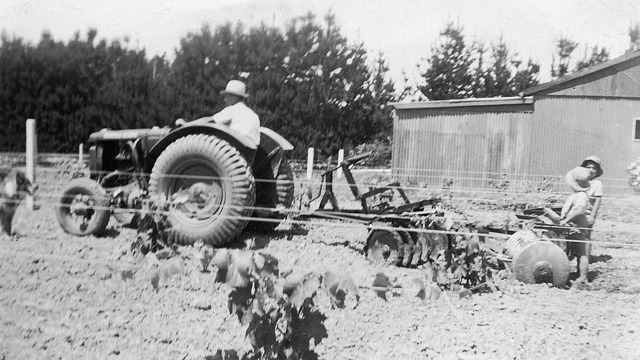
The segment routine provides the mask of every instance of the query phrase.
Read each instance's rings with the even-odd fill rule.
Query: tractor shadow
[[[95,236],[98,238],[114,238],[118,237],[121,233],[121,231],[114,227],[110,227],[106,229],[101,233]]]
[[[236,241],[229,245],[230,248],[241,249],[252,249],[254,250],[266,248],[272,240],[283,240],[292,241],[295,237],[308,235],[309,230],[301,226],[294,225],[283,229],[278,229],[266,233],[258,231],[246,230],[240,235]]]
[[[589,258],[589,262],[590,264],[598,262],[607,262],[613,258],[609,255],[603,254],[600,255],[595,255],[597,256],[591,255]]]

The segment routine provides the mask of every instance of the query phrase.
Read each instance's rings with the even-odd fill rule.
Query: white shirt
[[[586,191],[586,193],[589,197],[589,201],[587,209],[587,214],[591,214],[596,198],[600,197],[600,199],[603,195],[603,186],[600,180],[595,179],[590,181],[589,182],[590,186],[589,190]]]
[[[250,145],[253,149],[257,148],[260,142],[260,123],[258,115],[242,102],[239,102],[235,104],[227,107],[212,116],[213,120],[217,123],[227,125],[232,129],[247,137],[251,144]]]
[[[589,182],[590,187],[586,194],[590,196],[588,197],[602,197],[603,193],[603,186],[600,180],[595,179],[590,181]]]
[[[588,195],[584,192],[575,192],[568,197],[565,202],[561,211],[561,216],[564,218],[570,210],[574,208],[581,207],[582,209],[581,214],[585,214],[589,201]]]

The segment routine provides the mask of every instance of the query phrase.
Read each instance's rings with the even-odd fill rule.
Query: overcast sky
[[[628,30],[630,26],[640,22],[640,0],[448,0],[261,0],[1,0],[0,5],[0,28],[7,35],[13,35],[35,44],[45,29],[50,31],[55,40],[68,41],[78,30],[84,38],[89,28],[97,28],[99,38],[113,39],[130,37],[132,46],[146,50],[149,55],[166,53],[172,59],[181,38],[190,32],[198,32],[206,22],[214,27],[224,23],[241,21],[249,26],[264,22],[270,25],[282,26],[287,20],[310,11],[322,16],[331,8],[344,35],[354,42],[363,42],[373,56],[379,51],[383,52],[391,68],[391,74],[394,79],[401,80],[403,71],[415,77],[415,66],[422,58],[427,57],[440,32],[449,21],[462,25],[467,38],[483,42],[488,45],[501,37],[524,61],[530,57],[541,65],[543,76],[548,76],[556,39],[563,35],[590,47],[597,45],[608,48],[612,58],[622,55],[629,45]],[[583,56],[584,49],[574,55]]]

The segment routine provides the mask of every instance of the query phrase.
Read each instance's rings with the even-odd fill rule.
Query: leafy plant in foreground
[[[229,295],[228,305],[230,313],[235,314],[240,322],[247,327],[245,335],[250,342],[253,350],[243,355],[242,359],[313,359],[318,358],[312,349],[328,335],[323,323],[326,318],[315,306],[314,298],[322,286],[323,276],[314,273],[300,274],[293,273],[281,274],[278,267],[278,261],[270,255],[245,251],[230,251],[223,249],[217,251],[212,255],[211,264],[217,267],[216,280],[230,285],[233,289]],[[325,287],[340,287],[331,281],[325,283]],[[335,295],[338,290],[328,290]],[[325,279],[332,275],[325,275]]]
[[[276,258],[270,255],[246,250],[213,249],[205,246],[201,248],[198,259],[201,263],[203,272],[207,272],[210,265],[216,268],[215,281],[227,284],[232,288],[228,298],[228,309],[246,329],[245,334],[251,345],[251,349],[240,357],[235,350],[221,350],[206,359],[316,359],[315,346],[328,336],[324,322],[327,318],[314,303],[319,291],[325,291],[334,308],[345,308],[348,303],[358,305],[360,298],[359,289],[371,289],[382,299],[388,302],[388,295],[399,296],[409,291],[415,293],[415,288],[405,289],[382,272],[376,274],[372,286],[360,285],[355,279],[361,280],[364,274],[350,273],[332,270],[302,273],[289,271],[281,272]],[[451,245],[433,252],[420,275],[413,279],[413,283],[418,286],[416,296],[424,301],[437,301],[442,294],[448,303],[452,305],[443,290],[466,286],[459,294],[460,298],[470,296],[473,291],[486,287],[495,290],[490,280],[491,257],[480,241],[478,233],[462,227],[458,235],[449,239]],[[166,211],[171,203],[156,199],[144,204],[139,214],[138,235],[131,248],[145,254],[165,249],[173,251],[170,225],[166,217]],[[155,290],[159,291],[158,283],[161,273],[151,280]]]
[[[171,226],[166,214],[169,208],[169,203],[163,200],[159,197],[154,197],[142,203],[142,208],[133,216],[137,225],[137,234],[136,239],[131,245],[131,250],[136,251],[145,255],[149,252],[155,252],[164,248],[169,248],[172,243],[172,237]]]

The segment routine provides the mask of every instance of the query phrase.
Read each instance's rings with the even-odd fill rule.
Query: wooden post
[[[26,124],[26,175],[27,179],[33,184],[35,183],[35,169],[36,145],[36,119],[27,119]],[[25,198],[28,210],[35,210],[35,205],[34,198],[31,194]]]
[[[338,153],[338,165],[340,166],[342,162],[344,159],[344,149],[340,149]],[[343,174],[341,166],[337,171],[337,178],[340,179],[342,178],[342,174]]]
[[[307,168],[307,180],[310,181],[312,177],[313,168],[314,154],[314,148],[312,147],[308,149]]]
[[[83,157],[83,145],[81,142],[79,145],[79,155],[78,162],[81,168],[85,167],[84,166]]]

